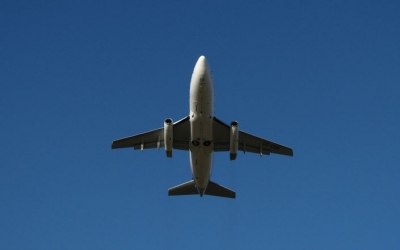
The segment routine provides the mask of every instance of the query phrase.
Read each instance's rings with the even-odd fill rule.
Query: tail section
[[[199,193],[195,185],[194,180],[190,180],[190,181],[184,183],[171,188],[168,190],[168,194],[169,196],[182,195],[188,195],[199,194]]]
[[[204,194],[209,195],[217,196],[222,197],[231,198],[235,198],[236,196],[235,192],[234,191],[222,186],[211,181],[210,180]]]
[[[167,191],[169,196],[184,195],[188,195],[199,194],[199,191],[196,186],[194,180],[189,181],[171,188]],[[236,196],[235,192],[234,191],[224,187],[211,181],[210,180],[205,191],[204,190],[204,194],[209,195],[222,197],[231,198],[235,198]]]

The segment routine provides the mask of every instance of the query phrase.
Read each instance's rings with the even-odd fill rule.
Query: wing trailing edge
[[[248,133],[243,131],[239,131],[238,142],[238,150],[245,152],[257,153],[261,155],[268,155],[271,153],[284,155],[289,156],[293,156],[293,150],[290,148],[254,135]],[[214,151],[230,151],[230,135],[231,127],[222,121],[215,117],[214,118],[213,126],[214,140]]]

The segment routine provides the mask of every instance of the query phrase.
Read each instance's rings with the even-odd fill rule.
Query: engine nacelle
[[[167,158],[168,157],[172,157],[173,139],[173,123],[172,119],[168,118],[164,120],[164,144]]]
[[[230,135],[230,160],[235,160],[237,156],[238,147],[239,131],[238,123],[237,121],[233,121],[231,122]]]

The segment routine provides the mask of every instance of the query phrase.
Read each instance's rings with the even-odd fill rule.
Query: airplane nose
[[[207,66],[207,61],[206,57],[202,55],[203,56],[200,56],[196,64],[198,66],[202,68],[206,68]]]
[[[202,56],[199,57],[194,68],[193,72],[192,77],[198,78],[200,79],[196,79],[196,81],[200,80],[200,84],[207,84],[209,81],[210,70],[209,67],[206,57],[202,55]]]
[[[202,62],[205,62],[206,61],[206,57],[203,55],[201,55],[198,60]]]

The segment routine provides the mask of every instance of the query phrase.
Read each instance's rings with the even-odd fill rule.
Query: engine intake
[[[166,156],[170,158],[172,157],[173,139],[173,121],[171,118],[167,118],[164,122],[164,143],[166,154]]]

